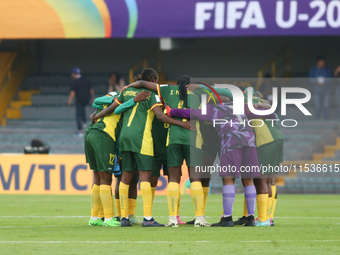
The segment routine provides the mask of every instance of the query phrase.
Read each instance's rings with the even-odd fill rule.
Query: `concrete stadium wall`
[[[163,58],[162,65],[167,79],[174,80],[183,74],[187,74],[193,77],[257,77],[258,70],[280,51],[285,46],[290,45],[292,49],[292,69],[295,77],[301,77],[306,76],[310,67],[315,64],[315,58],[319,55],[327,56],[327,64],[333,70],[340,62],[340,55],[339,51],[340,37],[231,37],[229,38],[213,38],[177,39],[183,45],[175,50],[161,52]],[[67,39],[63,40],[29,40],[29,50],[32,57],[31,74],[67,74],[75,66],[79,66],[85,74],[108,74],[113,71],[117,71],[127,77],[129,69],[160,44],[158,39],[78,39],[72,40]],[[0,44],[0,50],[10,50],[18,42],[3,40]]]

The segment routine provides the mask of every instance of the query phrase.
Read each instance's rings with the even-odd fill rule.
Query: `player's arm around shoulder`
[[[139,102],[141,102],[149,98],[152,92],[143,90],[144,91],[140,91],[134,98],[132,98],[126,102],[120,105],[116,108],[114,112],[116,115],[120,114],[124,112],[130,108],[134,106]]]
[[[171,125],[177,125],[189,130],[196,130],[196,126],[194,124],[193,126],[191,122],[185,122],[174,119],[170,117],[169,117],[163,113],[162,108],[163,104],[162,104],[160,99],[159,96],[154,93],[153,92],[149,100],[152,105],[150,109],[152,109],[155,114],[156,117],[159,121],[170,124]],[[154,100],[153,98],[154,96]]]
[[[119,104],[115,101],[114,101],[111,105],[107,107],[97,114],[96,114],[93,116],[94,115],[90,115],[90,118],[92,123],[96,123],[98,119],[103,118],[103,117],[111,115]]]
[[[124,87],[122,91],[132,87],[133,88],[145,88],[155,92],[157,92],[157,86],[158,84],[156,83],[140,80],[141,81],[137,81],[128,85],[129,86]]]
[[[180,126],[186,129],[191,130],[196,130],[196,126],[194,125],[193,121],[189,121],[185,122],[174,119],[164,114],[161,107],[159,106],[157,106],[153,108],[155,115],[159,121],[170,124],[171,125],[175,125]]]
[[[103,118],[103,117],[111,115],[120,104],[123,104],[118,100],[123,100],[123,97],[121,93],[119,96],[115,98],[115,99],[111,105],[105,108],[100,112],[94,115],[95,116],[91,115],[90,118],[92,123],[96,123],[98,119]]]
[[[167,100],[167,96],[170,95],[171,89],[172,86],[169,84],[157,84],[157,93],[160,98],[161,102],[163,102],[166,98]]]

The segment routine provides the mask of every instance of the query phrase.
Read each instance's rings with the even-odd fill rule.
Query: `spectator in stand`
[[[117,73],[113,72],[112,74],[111,72],[110,78],[108,80],[109,85],[108,88],[108,93],[115,91],[119,91],[125,86],[125,82],[123,78],[120,78],[120,77]]]
[[[340,85],[339,83],[337,87],[336,90],[336,95],[338,107],[338,118],[340,118]],[[335,71],[334,73],[334,77],[339,78],[339,82],[340,82],[340,66],[338,66]]]
[[[314,86],[315,113],[316,119],[320,119],[322,113],[325,120],[329,118],[329,109],[330,91],[329,78],[333,77],[331,70],[326,66],[326,62],[323,56],[318,57],[316,62],[316,66],[310,69],[309,77],[310,81]]]
[[[92,104],[94,100],[94,91],[89,81],[85,78],[81,76],[81,70],[78,68],[73,68],[71,74],[73,80],[72,84],[69,98],[68,105],[71,105],[74,97],[75,97],[76,114],[77,128],[77,132],[74,134],[81,137],[83,136],[82,129],[84,127],[86,127],[86,120],[87,120],[86,116],[85,107],[90,103]]]

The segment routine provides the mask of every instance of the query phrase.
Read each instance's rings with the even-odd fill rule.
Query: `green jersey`
[[[119,92],[115,91],[113,91],[101,97],[96,98],[93,103],[92,106],[93,108],[103,110],[105,105],[109,105],[112,104],[113,100],[119,95]]]
[[[275,122],[270,121],[266,121],[263,119],[259,119],[257,120],[253,120],[252,123],[256,138],[256,147],[259,147],[270,143],[276,140],[283,140],[284,138],[282,134],[279,129],[275,123]],[[261,126],[262,124],[261,120],[262,120],[264,124],[265,125]]]
[[[200,149],[202,148],[203,141],[200,130],[200,125],[199,121],[196,121],[196,131],[190,131],[179,126],[175,125],[170,125],[167,140],[167,146],[171,144],[192,145]],[[179,97],[179,85],[171,86],[173,85],[157,85],[158,94],[162,100],[172,108],[184,109],[183,105],[183,101]],[[193,92],[188,91],[188,106],[193,109],[199,109],[201,106],[201,96],[202,92],[200,90],[197,92],[193,91]],[[189,121],[186,119],[174,118],[182,121]]]
[[[103,108],[102,106],[93,104],[92,107],[96,109],[96,114],[100,112]],[[85,130],[85,137],[86,135],[87,134],[88,134],[94,125],[91,121],[90,126],[89,124]]]
[[[154,143],[154,161],[158,164],[167,164],[167,154],[166,143],[168,131],[170,125],[168,123],[164,123],[160,121],[156,118],[154,118],[152,125],[152,135]]]
[[[258,147],[266,145],[274,141],[279,140],[283,140],[284,138],[281,132],[277,126],[274,121],[267,121],[261,118],[255,120],[254,121],[253,119],[252,124],[255,134],[256,140],[256,147]],[[259,96],[255,95],[253,95],[253,103],[257,103],[262,102],[262,100]],[[264,124],[262,127],[262,120]],[[246,97],[245,100],[247,100]]]
[[[117,115],[113,113],[109,116],[107,116],[100,119],[94,124],[90,123],[92,124],[87,128],[87,132],[88,131],[93,128],[105,132],[116,142],[119,136],[121,130],[122,124],[122,119],[120,114],[118,115]],[[104,109],[110,105],[112,104],[113,100],[117,97],[119,93],[114,91],[107,94],[101,97],[96,98],[92,106],[93,108],[98,109],[96,113],[100,112],[100,110]]]
[[[114,141],[118,141],[117,140],[120,134],[122,125],[122,121],[121,114],[117,115],[113,113],[111,115],[107,116],[104,117],[98,120],[97,121],[92,127],[92,129],[95,129],[106,132]]]
[[[94,124],[91,122],[91,124],[87,126],[87,128],[85,130],[85,135],[89,133]]]
[[[162,106],[160,99],[156,93],[151,92],[149,99],[137,103],[134,107],[130,108],[124,112],[123,124],[120,139],[120,151],[128,151],[142,154],[143,155],[154,156],[154,150],[152,134],[152,124],[154,119],[154,115],[153,108],[157,106]],[[129,100],[134,97],[140,92],[147,89],[137,88],[133,88],[131,87],[124,90],[116,99],[116,101],[119,105]]]
[[[86,128],[85,133],[85,152],[86,150],[86,141],[91,130],[94,129],[105,132],[106,133],[111,137],[114,142],[115,146],[114,150],[116,155],[120,156],[119,145],[119,136],[122,124],[122,119],[120,115],[115,115],[114,113],[109,116],[107,116],[98,120],[95,124],[92,123]],[[95,102],[97,102],[98,103],[93,103],[92,107],[96,109],[97,109],[96,114],[98,113],[109,105],[112,104],[114,98],[111,93],[106,95],[102,97],[96,98]],[[109,148],[103,148],[103,150],[104,150]],[[88,161],[88,156],[86,156],[87,158],[87,163]]]

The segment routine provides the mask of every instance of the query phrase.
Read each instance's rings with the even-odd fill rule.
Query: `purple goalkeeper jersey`
[[[209,104],[207,106],[207,113],[203,116],[201,109],[193,110],[195,109],[171,109],[171,116],[176,117],[190,119],[199,119],[207,121],[211,121],[215,123],[215,127],[214,127],[217,131],[220,139],[221,145],[221,155],[243,147],[256,147],[255,140],[255,136],[253,128],[248,125],[248,120],[247,116],[250,118],[277,119],[274,113],[266,116],[259,116],[252,113],[246,113],[247,106],[245,104],[245,110],[246,114],[242,115],[233,115],[232,103],[224,103],[224,104],[216,106]],[[264,109],[257,109],[260,110],[266,110]]]

